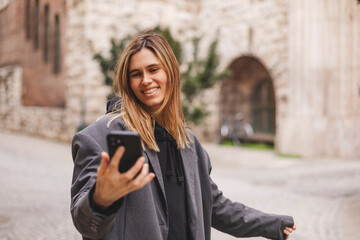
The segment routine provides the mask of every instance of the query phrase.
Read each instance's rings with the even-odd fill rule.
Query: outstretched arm
[[[247,237],[262,236],[270,239],[285,240],[295,227],[293,218],[289,216],[270,214],[265,213],[255,209],[248,207],[241,203],[233,202],[225,197],[223,195],[214,182],[212,182],[213,202],[212,226],[221,231],[237,237]]]

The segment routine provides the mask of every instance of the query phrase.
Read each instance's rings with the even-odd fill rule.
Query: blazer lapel
[[[196,238],[197,220],[198,216],[197,215],[197,206],[196,202],[195,183],[195,173],[196,165],[195,167],[196,159],[196,158],[189,148],[185,148],[180,150],[184,168],[185,175],[186,191],[187,201],[188,211],[189,223],[190,231],[192,236],[192,240]]]
[[[165,194],[164,182],[163,179],[160,165],[157,154],[154,150],[150,150],[145,144],[145,153],[153,169],[157,180],[163,193],[164,199],[166,199]]]

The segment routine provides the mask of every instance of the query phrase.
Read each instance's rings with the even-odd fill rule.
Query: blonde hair
[[[117,66],[117,74],[113,85],[115,93],[117,89],[122,100],[119,112],[125,123],[131,131],[135,131],[139,133],[143,141],[152,150],[159,151],[154,135],[155,120],[171,134],[176,141],[179,148],[184,148],[189,142],[189,136],[186,130],[186,126],[180,98],[181,90],[180,82],[181,80],[178,62],[171,48],[165,38],[156,32],[151,31],[140,35],[131,41],[120,57]],[[164,100],[159,108],[156,112],[150,113],[145,110],[143,103],[139,101],[130,87],[129,68],[131,57],[144,48],[151,50],[158,58],[167,75],[167,90],[165,94]]]

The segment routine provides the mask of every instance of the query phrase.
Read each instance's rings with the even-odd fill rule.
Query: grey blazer
[[[71,212],[74,224],[84,239],[139,240],[167,240],[169,222],[167,210],[166,198],[161,171],[156,152],[147,148],[144,153],[146,161],[150,163],[155,173],[156,177],[152,182],[141,189],[131,193],[119,200],[105,213],[98,212],[90,205],[89,197],[96,181],[97,170],[101,159],[100,153],[108,150],[106,142],[106,135],[111,130],[128,130],[121,118],[117,118],[109,124],[110,120],[114,118],[115,114],[110,114],[103,117],[74,136],[72,146],[72,154],[74,162],[74,167],[71,191]],[[268,214],[259,211],[248,207],[240,203],[233,202],[225,197],[210,177],[211,165],[208,155],[192,132],[188,131],[192,141],[189,147],[181,150],[184,168],[189,222],[192,240],[210,240],[211,227],[237,237],[244,237],[261,236],[272,239],[285,239],[283,229],[294,224],[292,217]]]

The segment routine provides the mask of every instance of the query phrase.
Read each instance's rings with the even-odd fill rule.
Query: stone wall
[[[196,4],[178,1],[143,1],[107,0],[105,5],[102,1],[77,0],[67,0],[67,14],[68,20],[66,28],[66,39],[67,45],[65,62],[67,70],[67,87],[66,120],[70,128],[74,130],[83,121],[88,124],[93,122],[99,117],[105,113],[106,100],[107,96],[112,92],[112,88],[104,85],[104,78],[100,70],[99,63],[92,58],[97,53],[108,54],[111,38],[120,39],[130,35],[136,34],[140,31],[152,28],[156,26],[169,26],[175,35],[183,39],[190,39],[191,31],[183,32],[187,34],[180,34],[181,30],[190,28],[189,25],[193,25],[194,11]]]
[[[236,58],[243,55],[250,55],[261,59],[275,81],[275,85],[280,88],[284,85],[286,76],[287,50],[287,1],[281,0],[248,0],[240,4],[236,0],[220,1],[211,0],[207,1],[140,1],[108,0],[106,4],[100,1],[68,1],[68,24],[67,28],[68,44],[66,63],[69,69],[67,78],[68,84],[67,109],[73,112],[77,122],[80,122],[82,102],[85,102],[86,122],[92,122],[103,113],[105,104],[105,97],[111,90],[103,86],[103,78],[97,62],[92,59],[93,55],[98,52],[106,53],[110,47],[110,38],[120,39],[130,34],[135,34],[140,31],[158,26],[169,27],[175,37],[183,42],[186,54],[185,61],[191,60],[193,50],[191,42],[193,37],[197,36],[202,38],[200,49],[200,55],[204,55],[211,41],[215,38],[219,39],[219,53],[222,59],[221,69],[225,68]],[[220,83],[215,88],[204,93],[210,115],[204,124],[200,127],[191,126],[202,139],[213,141],[217,138],[219,123],[219,97]],[[277,93],[277,98],[281,99],[281,88]]]
[[[221,57],[221,69],[225,68],[241,56],[249,56],[259,60],[268,70],[275,89],[277,129],[276,138],[276,147],[279,152],[311,156],[318,155],[356,157],[360,156],[360,139],[357,134],[360,129],[360,78],[359,67],[360,11],[356,1],[300,0],[243,0],[240,5],[238,0],[219,1],[215,0],[136,0],[132,1],[122,0],[93,1],[89,0],[65,0],[66,17],[63,22],[64,26],[64,39],[63,56],[65,87],[65,108],[25,107],[21,101],[21,80],[24,70],[22,65],[14,63],[1,66],[0,73],[0,128],[24,132],[64,140],[70,140],[80,124],[93,122],[105,112],[106,98],[112,89],[104,85],[104,79],[98,64],[93,58],[96,52],[107,53],[110,47],[110,38],[119,39],[131,34],[157,26],[169,27],[175,37],[182,41],[186,53],[185,61],[191,60],[193,50],[191,41],[194,36],[201,37],[200,56],[204,54],[213,38],[219,38],[218,50]],[[192,127],[202,140],[216,141],[219,131],[219,105],[221,82],[203,95],[211,114],[201,127]],[[11,0],[5,11],[11,5]]]
[[[280,0],[250,0],[239,2],[234,0],[224,1],[209,0],[202,2],[202,7],[198,17],[200,32],[207,40],[204,45],[208,44],[211,39],[217,36],[220,40],[218,49],[222,59],[222,68],[228,67],[232,62],[242,56],[251,56],[259,59],[269,72],[274,84],[275,90],[278,114],[284,112],[284,107],[286,100],[284,96],[287,87],[288,71],[288,1]],[[211,114],[206,121],[201,127],[196,129],[196,132],[206,137],[202,140],[216,141],[218,139],[220,123],[219,115],[221,82],[215,88],[210,90],[205,93],[207,101]]]
[[[277,147],[280,152],[298,154],[306,156],[323,156],[360,157],[360,49],[359,45],[360,35],[360,6],[354,1],[296,0],[290,2],[289,15],[289,37],[289,86],[287,90],[288,105],[286,106],[284,114],[280,115]]]
[[[45,6],[49,6],[48,25],[50,29],[54,29],[55,14],[59,18],[61,26],[60,32],[64,34],[64,29],[62,23],[65,22],[65,14],[62,1],[45,0],[39,2],[38,10],[39,8],[38,17],[40,22],[38,28],[37,43],[35,43],[35,32],[34,34],[35,23],[27,20],[34,20],[34,15],[35,1],[31,1],[31,4],[28,9],[24,1],[2,1],[2,7],[7,6],[4,8],[0,8],[0,129],[2,129],[55,139],[66,140],[71,139],[71,134],[67,132],[67,129],[64,121],[65,117],[65,104],[64,69],[60,72],[54,73],[53,69],[54,59],[53,44],[55,40],[52,30],[48,32],[48,58],[45,60],[45,37],[44,22],[45,16],[44,12]],[[27,8],[29,11],[29,15],[25,13]],[[65,44],[60,39],[62,47]],[[27,26],[30,26],[28,35]]]
[[[23,70],[21,66],[17,65],[11,65],[13,66],[1,67],[0,70],[0,129],[4,129],[19,132],[26,134],[41,136],[48,138],[61,140],[65,141],[70,139],[66,132],[64,122],[64,110],[60,108],[31,107],[23,106],[21,100],[22,76]]]

